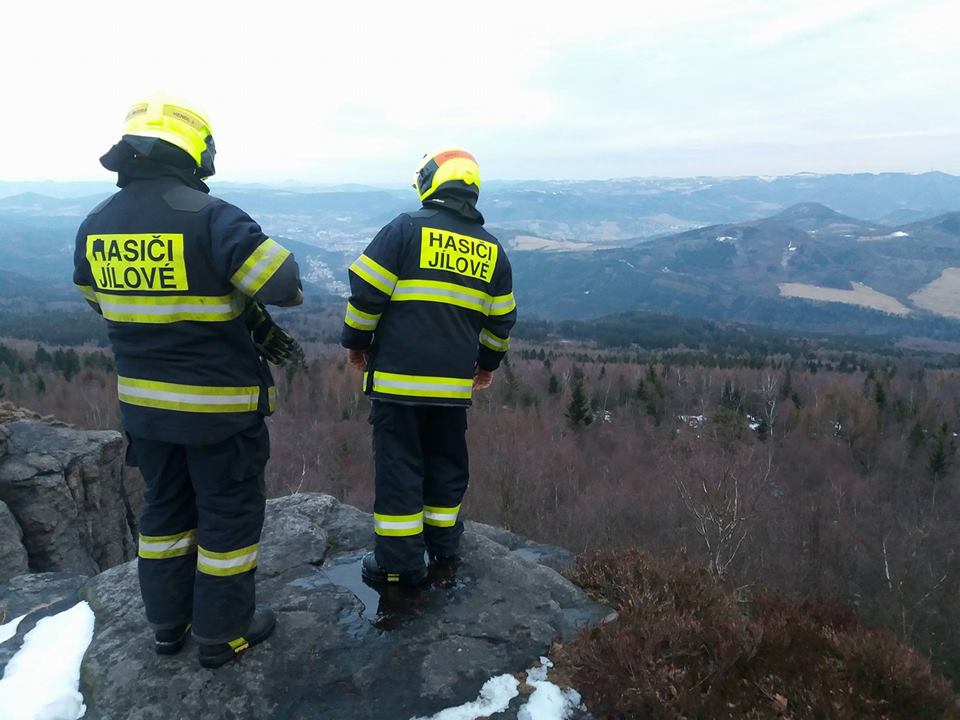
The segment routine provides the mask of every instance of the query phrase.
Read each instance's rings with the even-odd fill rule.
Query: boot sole
[[[173,655],[178,653],[184,646],[186,642],[186,637],[180,640],[172,642],[155,642],[155,652],[159,655]]]
[[[188,624],[182,635],[174,641],[155,641],[155,652],[159,655],[173,655],[178,653],[184,646],[190,634],[191,626]]]

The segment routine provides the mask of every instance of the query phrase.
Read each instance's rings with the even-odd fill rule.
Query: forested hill
[[[776,178],[706,178],[485,184],[480,206],[507,247],[514,265],[516,292],[525,319],[586,320],[640,310],[777,328],[789,332],[922,337],[950,343],[960,336],[960,178],[940,173],[923,174],[799,175]],[[274,189],[216,183],[213,191],[249,210],[269,233],[293,249],[300,263],[308,297],[333,307],[346,294],[346,268],[385,222],[402,210],[416,207],[409,189],[361,187]],[[78,307],[69,289],[75,229],[84,213],[110,190],[103,185],[0,185],[0,253],[5,258],[0,283],[8,327],[17,313],[62,313]]]

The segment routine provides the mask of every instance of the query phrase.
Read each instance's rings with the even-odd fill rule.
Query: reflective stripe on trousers
[[[213,552],[202,547],[198,547],[198,554],[197,571],[211,575],[222,576],[239,575],[257,567],[259,543],[243,548],[227,552]]]
[[[461,505],[453,507],[446,507],[424,506],[424,524],[435,527],[454,527],[457,521]]]
[[[197,529],[192,529],[181,533],[164,536],[153,536],[139,535],[138,556],[143,559],[164,559],[183,556],[196,552],[197,544]]]
[[[374,513],[374,528],[377,535],[392,537],[402,537],[418,535],[423,532],[424,518],[424,512],[405,515],[393,515]]]

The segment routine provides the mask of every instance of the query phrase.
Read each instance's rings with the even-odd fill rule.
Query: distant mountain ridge
[[[664,178],[575,182],[486,183],[480,205],[489,227],[511,251],[519,300],[528,315],[557,319],[584,319],[637,310],[648,310],[800,330],[848,332],[909,333],[939,337],[960,332],[955,324],[960,317],[960,178],[940,173],[887,175],[799,175],[780,178]],[[249,211],[269,234],[287,244],[297,256],[313,297],[343,296],[346,292],[346,268],[384,223],[400,212],[417,208],[412,191],[366,188],[311,192],[295,189],[264,189],[214,184],[213,192]],[[0,248],[5,270],[44,284],[48,293],[69,287],[74,237],[79,220],[102,196],[88,194],[90,186],[70,185],[79,196],[53,197],[32,192],[0,198]],[[0,280],[0,294],[9,297],[31,292],[29,285]]]
[[[514,275],[528,312],[554,319],[584,319],[635,310],[650,310],[800,330],[877,333],[928,333],[941,337],[960,334],[960,212],[904,226],[890,226],[846,216],[820,204],[804,203],[759,220],[712,225],[660,238],[633,247],[582,253],[513,253]]]

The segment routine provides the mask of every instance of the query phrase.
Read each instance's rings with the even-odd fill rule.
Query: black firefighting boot
[[[425,566],[415,570],[398,573],[385,570],[377,563],[374,552],[370,552],[363,556],[361,567],[362,580],[371,585],[391,585],[395,584],[406,587],[413,587],[421,585],[427,580],[427,570]]]
[[[459,553],[455,552],[450,553],[430,552],[429,554],[431,566],[436,566],[447,565],[454,566],[458,565],[462,562],[462,558]]]
[[[190,634],[191,624],[186,624],[172,628],[155,631],[155,650],[157,654],[164,655],[171,655],[175,654],[181,650]]]
[[[249,628],[245,634],[226,643],[214,644],[201,644],[199,648],[199,661],[202,666],[208,668],[217,668],[231,661],[248,649],[260,643],[270,636],[276,625],[276,619],[272,609],[265,607],[255,609],[254,617]]]

